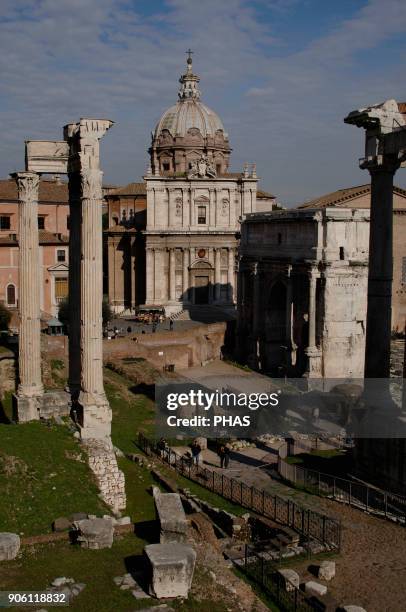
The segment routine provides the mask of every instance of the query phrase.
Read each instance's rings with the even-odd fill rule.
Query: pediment
[[[48,267],[48,271],[51,272],[69,272],[69,266],[65,263],[60,263],[53,266]]]

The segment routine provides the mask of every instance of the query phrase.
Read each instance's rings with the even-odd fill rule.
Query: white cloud
[[[184,51],[191,45],[205,101],[221,115],[232,142],[234,165],[238,168],[246,159],[257,162],[266,187],[290,201],[301,201],[326,190],[369,179],[356,170],[356,160],[362,148],[362,133],[343,125],[342,118],[352,108],[391,97],[401,98],[404,69],[401,56],[394,64],[376,66],[374,71],[365,69],[358,56],[404,31],[406,24],[406,4],[400,0],[370,0],[358,13],[297,52],[276,58],[272,56],[273,45],[288,47],[287,41],[280,41],[271,24],[260,20],[252,3],[244,0],[169,0],[164,7],[147,17],[141,17],[138,3],[128,0],[5,0],[0,4],[2,96],[0,111],[3,142],[0,158],[0,175],[23,167],[23,140],[29,138],[60,138],[63,124],[84,116],[108,116],[117,122],[103,142],[102,151],[106,181],[124,182],[138,179],[146,167],[150,131],[163,110],[176,100],[177,79],[184,65]],[[266,7],[280,13],[294,11],[298,0],[262,0]]]

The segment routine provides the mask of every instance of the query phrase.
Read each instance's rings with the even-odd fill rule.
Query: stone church
[[[257,177],[254,165],[246,165],[241,173],[229,173],[231,148],[228,136],[218,115],[202,102],[198,84],[201,79],[193,72],[192,59],[188,56],[186,72],[181,77],[177,103],[164,112],[153,131],[150,150],[150,166],[143,183],[132,183],[107,195],[108,215],[107,245],[109,300],[115,311],[131,310],[140,305],[149,308],[164,308],[168,316],[198,304],[215,304],[226,308],[233,307],[236,301],[236,261],[241,217],[260,209],[270,210],[276,206],[275,198],[271,194],[257,191]]]

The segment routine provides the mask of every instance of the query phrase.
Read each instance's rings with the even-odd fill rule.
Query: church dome
[[[164,112],[155,129],[154,135],[156,139],[164,130],[168,130],[172,137],[179,136],[185,137],[189,132],[190,129],[198,129],[204,138],[209,137],[215,138],[218,131],[222,131],[226,137],[222,122],[217,114],[205,105],[199,100],[194,98],[180,99],[176,105],[172,106]]]
[[[165,174],[176,172],[186,172],[191,167],[192,163],[205,154],[219,173],[226,172],[228,168],[230,149],[228,138],[221,120],[216,113],[200,101],[200,92],[197,86],[201,78],[193,73],[192,66],[191,52],[189,52],[186,73],[180,77],[181,86],[178,95],[179,99],[177,103],[165,111],[158,122],[152,135],[152,144],[150,149],[152,170],[156,173]]]

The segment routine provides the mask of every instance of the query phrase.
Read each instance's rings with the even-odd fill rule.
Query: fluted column
[[[107,120],[81,119],[79,123],[69,125],[65,127],[65,139],[70,143],[70,157],[69,164],[72,173],[76,173],[80,176],[81,190],[80,299],[80,316],[81,320],[80,333],[81,361],[79,404],[80,408],[80,422],[82,439],[95,438],[106,438],[110,436],[111,426],[111,410],[104,391],[103,377],[102,330],[102,304],[103,294],[102,261],[102,172],[99,166],[99,142],[113,122]]]
[[[216,247],[215,252],[215,294],[214,296],[215,302],[219,302],[221,297],[221,249]]]
[[[80,175],[76,170],[69,173],[69,337],[69,373],[68,382],[69,390],[73,398],[77,399],[80,390],[81,380],[81,351],[80,347],[81,327],[80,299],[81,293],[81,220],[82,216],[81,187]]]
[[[170,248],[169,257],[169,297],[170,301],[175,301],[176,297],[175,286],[176,281],[175,262],[175,250]]]
[[[17,395],[17,408],[18,420],[23,422],[39,418],[40,401],[43,394],[43,387],[41,377],[40,320],[40,280],[39,257],[38,212],[38,202],[39,174],[31,172],[20,172],[13,175],[17,183],[19,200],[19,314],[20,318],[19,337],[19,383]]]

